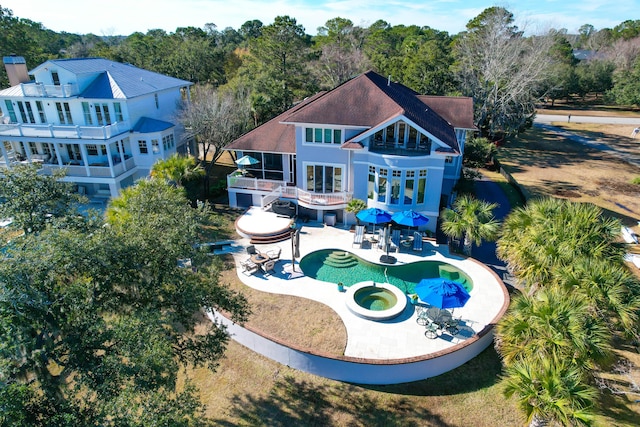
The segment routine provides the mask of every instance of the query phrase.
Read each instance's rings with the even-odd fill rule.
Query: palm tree
[[[359,224],[359,220],[357,216],[358,213],[363,210],[367,208],[367,206],[366,202],[360,199],[356,199],[354,198],[349,201],[345,209],[346,212],[355,214],[356,216],[356,220],[357,224]]]
[[[534,296],[520,295],[514,298],[508,312],[499,322],[496,329],[496,347],[507,367],[521,360],[546,359],[556,362],[567,361],[586,374],[610,360],[612,353],[610,341],[612,336],[605,323],[605,319],[592,311],[589,301],[582,293],[564,289],[558,286],[548,286],[539,290]]]
[[[516,396],[519,406],[526,415],[530,426],[543,426],[550,422],[565,426],[582,424],[589,425],[594,418],[594,407],[597,397],[597,390],[585,382],[579,369],[562,361],[556,362],[546,359],[542,359],[536,362],[522,360],[508,367],[503,378],[504,393],[506,397]]]
[[[599,258],[621,263],[623,250],[616,242],[619,234],[620,224],[618,220],[604,217],[600,208],[591,204],[575,203],[560,199],[546,198],[532,201],[525,207],[515,209],[505,220],[497,247],[497,255],[508,264],[508,268],[532,293],[542,284],[552,282],[555,268],[573,264],[577,258]]]
[[[198,165],[193,157],[184,156],[176,153],[166,159],[157,161],[152,167],[151,172],[151,177],[156,178],[161,178],[179,187],[182,187],[184,182],[196,178],[203,177],[205,173],[203,169]]]
[[[458,239],[464,237],[463,253],[471,256],[472,244],[480,245],[483,240],[495,240],[498,235],[500,224],[493,216],[493,210],[499,205],[479,200],[471,196],[464,195],[457,198],[453,205],[452,209],[446,208],[442,213],[442,231],[449,237]]]
[[[595,315],[608,320],[608,325],[612,332],[618,331],[624,332],[630,337],[636,337],[640,310],[640,283],[625,265],[608,259],[582,258],[554,272],[556,282],[569,291],[577,291],[582,293],[588,300]]]

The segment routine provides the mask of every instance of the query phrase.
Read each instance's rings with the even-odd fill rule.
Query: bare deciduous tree
[[[205,175],[205,192],[208,192],[209,177],[213,166],[223,153],[223,149],[226,145],[249,129],[252,123],[251,108],[248,91],[244,89],[239,89],[235,91],[220,91],[209,85],[195,85],[192,94],[192,101],[184,106],[180,112],[178,119],[184,126],[187,132],[187,137],[196,141],[196,158],[204,165]]]
[[[485,134],[491,136],[516,133],[534,115],[537,90],[546,77],[551,59],[548,54],[553,39],[546,35],[524,37],[523,32],[513,25],[514,19],[512,14],[504,8],[493,7],[488,9],[467,24],[467,31],[462,32],[456,46],[457,70],[464,95],[473,96],[476,104],[476,123]]]

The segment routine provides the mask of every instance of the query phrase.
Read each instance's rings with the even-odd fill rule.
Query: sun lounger
[[[364,234],[365,226],[363,225],[356,225],[355,230],[354,239],[352,245],[352,246],[357,245],[361,247],[364,239]]]
[[[397,252],[399,251],[401,236],[401,230],[399,229],[395,229],[392,231],[391,240],[391,245],[392,243],[391,249]]]
[[[414,231],[413,247],[413,251],[415,251],[422,252],[423,248],[422,234],[420,232],[416,231],[415,233]]]

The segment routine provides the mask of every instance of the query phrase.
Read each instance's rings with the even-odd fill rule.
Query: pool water
[[[406,294],[414,293],[415,286],[424,278],[434,278],[441,277],[453,280],[462,284],[470,292],[473,286],[470,277],[460,270],[446,262],[436,261],[418,261],[414,263],[397,265],[382,265],[369,262],[362,259],[350,252],[336,249],[324,249],[307,254],[300,261],[300,267],[306,276],[319,280],[335,283],[342,282],[345,287],[367,280],[382,283],[389,283],[397,287]]]
[[[370,286],[361,289],[355,292],[354,297],[357,304],[364,308],[375,311],[379,311],[386,310],[393,307],[397,303],[397,299],[395,295],[387,289]]]

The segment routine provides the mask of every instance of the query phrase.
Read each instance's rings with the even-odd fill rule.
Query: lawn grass
[[[231,341],[216,373],[203,369],[191,369],[181,375],[181,380],[188,376],[198,387],[208,415],[217,426],[291,426],[325,425],[342,426],[509,426],[525,425],[525,421],[514,400],[504,398],[500,385],[501,361],[492,346],[461,367],[437,377],[412,383],[387,386],[362,386],[334,381],[291,369],[270,360]],[[499,149],[500,160],[514,177],[534,195],[562,197],[577,201],[589,201],[603,207],[605,213],[621,218],[630,225],[635,225],[636,214],[640,209],[635,203],[637,196],[627,184],[634,176],[640,176],[640,171],[611,156],[556,137],[548,133],[533,129]],[[234,270],[226,270],[221,280],[248,296],[254,311],[248,324],[270,335],[289,340],[301,346],[318,346],[326,351],[339,353],[344,350],[338,317],[331,310],[314,301],[265,293],[248,289],[238,280]],[[605,394],[601,402],[603,413],[593,425],[600,426],[636,426],[640,417],[639,405],[634,403],[632,396],[616,396]],[[219,206],[224,224],[215,230],[217,235],[234,236],[233,224],[238,212]],[[500,173],[483,171],[485,175],[503,187],[514,207],[519,200],[519,195]],[[617,350],[638,365],[637,351],[620,344]],[[588,132],[595,131],[608,135],[609,129],[584,129]],[[304,321],[292,320],[291,313],[300,313],[296,318]],[[618,135],[624,144],[624,135]]]

